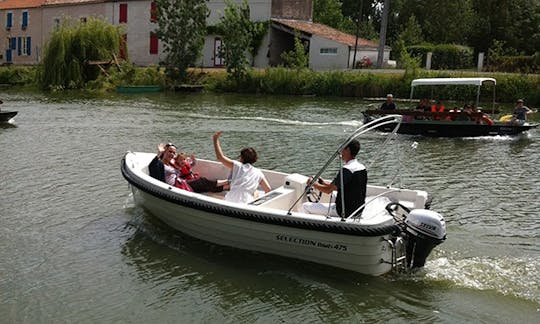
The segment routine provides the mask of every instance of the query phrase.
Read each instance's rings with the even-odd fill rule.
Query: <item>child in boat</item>
[[[180,176],[182,179],[189,180],[195,179],[199,177],[199,173],[193,173],[192,168],[197,162],[195,157],[192,153],[189,159],[186,152],[180,152],[175,159],[175,164],[176,168],[180,171]]]

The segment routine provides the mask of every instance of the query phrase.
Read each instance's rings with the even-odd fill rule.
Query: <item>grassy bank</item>
[[[275,95],[307,95],[368,98],[383,97],[388,93],[393,93],[396,98],[409,98],[411,80],[417,78],[446,77],[492,77],[497,79],[496,102],[513,102],[518,98],[524,98],[529,106],[540,107],[540,75],[525,75],[501,73],[484,73],[453,71],[434,71],[420,70],[410,73],[399,71],[383,73],[363,70],[349,71],[316,72],[308,70],[293,70],[282,68],[271,68],[264,70],[251,70],[245,79],[239,82],[227,79],[227,75],[224,69],[194,69],[189,71],[190,80],[186,83],[204,85],[207,91],[245,93]],[[94,92],[105,92],[114,91],[118,85],[134,85],[157,84],[168,87],[174,83],[167,79],[163,69],[156,67],[135,67],[129,64],[124,64],[120,68],[110,67],[106,74],[102,73],[97,80],[89,82],[83,90]],[[19,86],[35,87],[36,67],[0,67],[0,84]],[[417,88],[415,97],[436,97],[443,100],[469,100],[476,97],[476,87],[437,87],[436,92],[432,94],[432,89]],[[487,85],[482,92],[482,99],[491,101],[492,89]]]
[[[385,97],[387,93],[391,93],[398,98],[410,98],[410,84],[413,79],[420,78],[447,77],[492,77],[497,80],[496,97],[496,102],[513,102],[518,98],[524,98],[529,105],[540,106],[540,75],[526,75],[495,73],[456,72],[448,71],[421,71],[414,73],[394,72],[384,73],[357,71],[314,72],[309,70],[299,71],[280,68],[274,68],[261,71],[251,71],[246,79],[240,82],[228,81],[225,75],[214,75],[208,78],[208,88],[215,91],[240,92],[264,94],[306,95],[358,97],[364,98]],[[476,87],[457,87],[438,87],[434,90],[427,87],[421,87],[415,90],[415,98],[424,97],[448,100],[469,100],[476,97]],[[491,100],[493,93],[492,87],[486,84],[482,89],[482,99]]]

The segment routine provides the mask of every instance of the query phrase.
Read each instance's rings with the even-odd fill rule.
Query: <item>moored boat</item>
[[[476,109],[469,112],[458,109],[453,109],[449,111],[438,111],[398,110],[387,111],[381,110],[368,110],[363,112],[365,123],[388,114],[398,114],[403,116],[403,121],[397,133],[411,135],[419,135],[431,137],[470,137],[508,135],[516,135],[531,129],[538,127],[538,123],[517,123],[511,120],[502,121],[493,119],[486,112]],[[497,80],[490,78],[429,78],[427,79],[416,79],[411,82],[411,92],[410,99],[413,99],[415,86],[439,86],[443,85],[468,86],[477,86],[476,103],[474,107],[479,107],[480,88],[485,82],[489,82],[493,83],[493,92]],[[389,124],[378,127],[378,131],[390,132],[396,124]],[[495,94],[493,94],[493,102],[491,110],[494,113],[494,102]]]
[[[118,86],[116,89],[117,93],[151,93],[160,92],[163,90],[162,86],[158,85],[134,85],[126,86],[128,85],[124,86]]]
[[[18,111],[7,111],[4,110],[0,111],[0,122],[8,122],[12,119],[17,115]]]
[[[362,126],[347,139],[343,143],[310,183],[307,176],[296,173],[288,174],[271,170],[262,170],[273,190],[254,198],[247,204],[229,202],[223,199],[223,193],[200,194],[176,188],[150,176],[148,166],[157,154],[140,152],[128,152],[123,159],[121,165],[122,174],[131,186],[135,202],[168,225],[177,230],[196,238],[216,244],[288,257],[317,263],[370,275],[381,275],[396,269],[408,269],[422,267],[432,249],[447,237],[443,216],[429,209],[432,200],[426,191],[386,186],[368,185],[365,208],[361,213],[357,211],[348,217],[335,217],[305,213],[302,206],[312,191],[313,183],[351,140],[383,124],[398,123],[402,117],[394,115],[385,117]],[[207,178],[216,179],[226,179],[230,170],[215,161],[199,159],[193,171]],[[328,195],[314,195],[326,203],[332,198]]]

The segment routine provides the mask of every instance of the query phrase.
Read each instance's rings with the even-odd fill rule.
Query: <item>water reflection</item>
[[[0,122],[0,129],[8,129],[17,128],[18,126],[13,122]]]
[[[284,317],[293,320],[341,319],[388,320],[401,318],[409,312],[418,313],[430,305],[445,286],[428,279],[423,272],[417,273],[413,280],[398,276],[373,277],[291,259],[219,246],[192,238],[171,230],[158,220],[144,212],[133,219],[129,225],[133,233],[121,248],[126,263],[136,270],[135,274],[143,281],[160,288],[160,296],[153,301],[154,306],[176,302],[180,299],[204,298],[205,309],[210,304],[226,313],[242,304],[241,311],[236,315],[246,320],[259,319],[262,314],[272,319]],[[397,303],[388,303],[389,298]],[[428,315],[427,319],[436,319]]]

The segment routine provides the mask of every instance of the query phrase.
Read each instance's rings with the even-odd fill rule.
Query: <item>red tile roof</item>
[[[45,5],[53,5],[51,6],[58,5],[73,5],[91,3],[96,3],[105,2],[108,0],[45,0]]]
[[[77,4],[94,3],[105,2],[108,0],[4,0],[0,0],[0,10],[11,9],[19,9],[34,8],[42,6],[51,5],[68,5]]]
[[[293,29],[313,35],[315,35],[335,41],[353,47],[355,46],[356,36],[345,33],[333,28],[322,24],[305,21],[296,20],[280,19],[272,19],[272,21]],[[378,43],[373,42],[362,38],[358,38],[358,47],[378,47]]]
[[[17,9],[34,8],[39,7],[44,4],[46,0],[5,0],[0,2],[0,10],[7,9]]]

